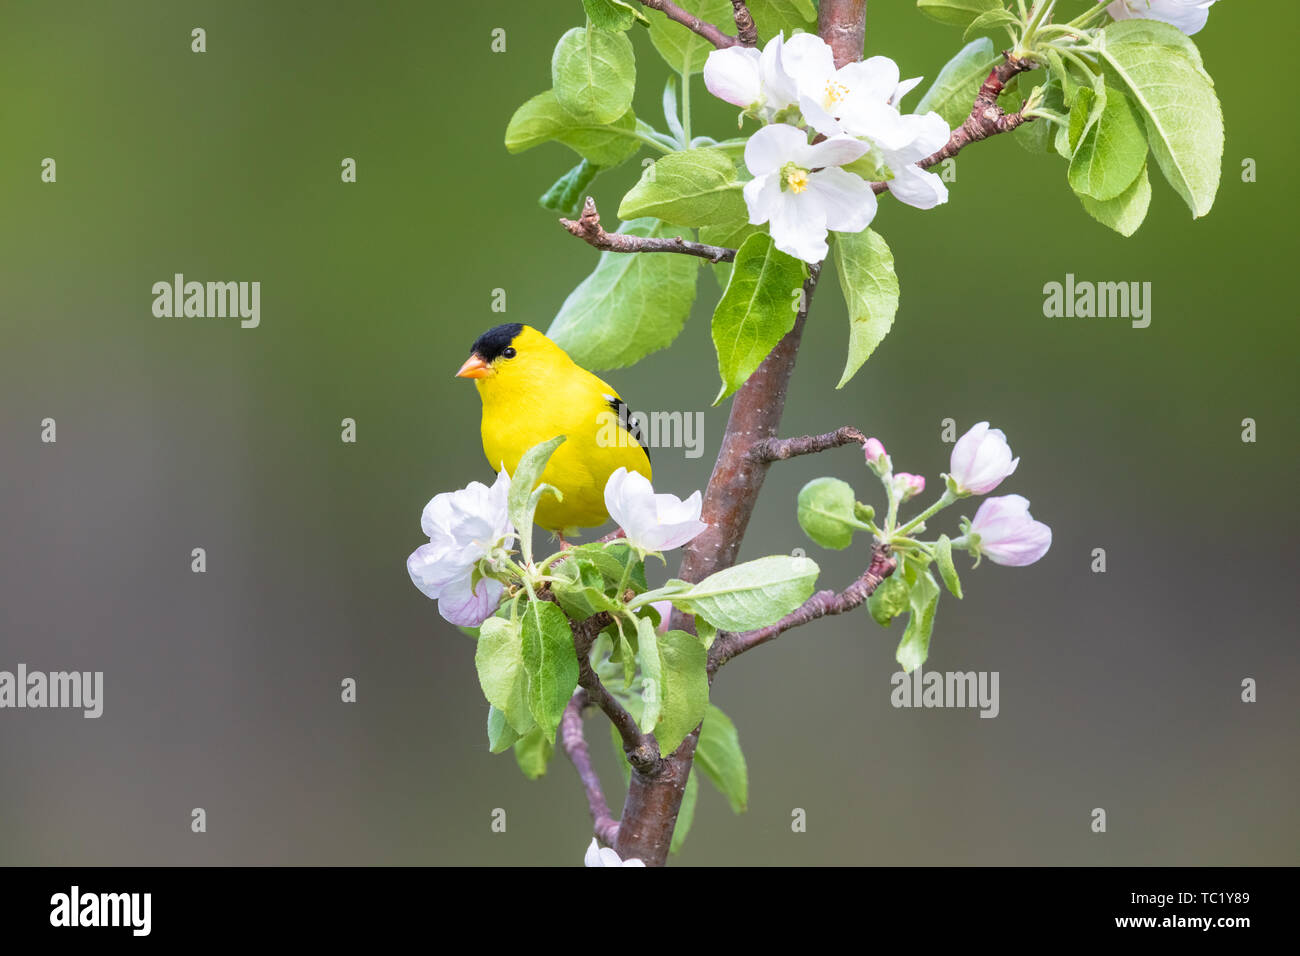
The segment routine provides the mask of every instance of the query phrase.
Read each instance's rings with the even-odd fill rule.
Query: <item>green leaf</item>
[[[649,20],[635,0],[583,0],[583,5],[589,18],[595,26],[608,30],[625,31],[638,21],[648,25]]]
[[[490,753],[500,753],[518,741],[521,736],[509,723],[502,711],[490,705],[487,725]]]
[[[836,233],[834,244],[834,258],[841,288],[849,314],[850,324],[847,362],[837,388],[842,388],[866,361],[891,328],[899,303],[899,287],[892,254],[884,239],[872,229],[856,234]]]
[[[482,624],[475,654],[475,664],[484,695],[493,708],[501,714],[518,734],[526,734],[536,725],[529,706],[528,675],[524,665],[520,624],[498,617],[490,617]]]
[[[636,79],[635,58],[631,42],[625,34],[589,26],[570,29],[561,38],[554,50],[552,60],[553,93],[562,109],[578,119],[604,125],[614,122],[631,108]]]
[[[664,681],[662,660],[655,628],[649,618],[637,618],[637,659],[641,674],[641,698],[643,705],[642,718],[638,725],[645,734],[655,731],[663,705],[662,689]]]
[[[1055,152],[1053,144],[1057,128],[1053,123],[1045,119],[1039,118],[1023,123],[1012,132],[1012,137],[1022,148],[1035,153],[1050,153]],[[1042,85],[1043,97],[1040,108],[1062,114],[1067,112],[1064,101],[1060,82],[1054,78]],[[1020,108],[1018,103],[1010,109],[1013,112]]]
[[[747,5],[753,18],[760,41],[768,41],[782,31],[787,40],[798,30],[814,33],[816,28],[817,10],[812,0],[749,0]]]
[[[539,199],[539,204],[544,208],[556,211],[568,218],[575,218],[580,215],[588,188],[601,171],[599,167],[584,159],[556,181]]]
[[[1147,169],[1145,164],[1134,183],[1120,195],[1110,200],[1099,201],[1083,195],[1079,197],[1085,210],[1098,221],[1126,237],[1131,236],[1145,220],[1151,198],[1151,188]]]
[[[914,109],[914,113],[923,114],[933,111],[939,113],[951,128],[961,125],[969,115],[979,89],[991,70],[1000,62],[1001,56],[995,52],[992,41],[985,36],[970,42],[948,61]]]
[[[776,249],[770,237],[765,234],[755,234],[747,239],[738,250],[730,280],[714,312],[712,323],[712,336],[717,354],[722,386],[714,404],[738,390],[778,343],[794,327],[805,274],[804,263]]]
[[[505,135],[505,145],[509,152],[518,153],[551,140],[560,142],[598,166],[615,167],[639,150],[641,143],[634,137],[635,117],[631,109],[608,125],[583,120],[567,112],[560,104],[553,91],[548,90],[525,102],[512,116]]]
[[[731,222],[704,226],[699,229],[698,235],[700,243],[734,249],[738,249],[749,236],[759,233],[762,227],[751,225],[745,217]],[[711,265],[719,288],[725,291],[732,269],[732,261],[720,261]]]
[[[883,627],[888,627],[895,617],[908,609],[910,589],[901,574],[895,574],[884,579],[876,588],[868,602],[868,608],[873,618]]]
[[[1078,90],[1069,116],[1069,123],[1065,130],[1065,140],[1063,145],[1058,136],[1057,151],[1068,157],[1072,157],[1083,139],[1094,127],[1104,110],[1106,101],[1105,88],[1102,86],[1100,97],[1093,88],[1083,87]]]
[[[735,164],[725,151],[715,148],[699,148],[669,153],[646,167],[638,183],[624,196],[618,211],[619,218],[624,220],[642,217],[653,217],[675,225],[698,226],[748,220],[748,214],[742,193],[743,185],[738,178]]]
[[[671,754],[704,718],[708,707],[709,689],[706,667],[707,651],[696,636],[680,630],[671,630],[657,639],[660,660],[659,695],[661,699],[660,708],[654,732],[662,753]]]
[[[736,727],[727,715],[715,706],[710,705],[706,714],[696,748],[695,763],[716,787],[728,800],[735,814],[743,812],[747,809],[748,788],[747,767],[739,742]]]
[[[565,708],[577,684],[579,668],[568,620],[562,610],[553,603],[536,600],[528,603],[522,618],[522,660],[528,676],[528,702],[530,711],[539,729],[549,738],[553,738]]]
[[[533,492],[541,477],[552,454],[566,439],[561,435],[532,447],[521,458],[511,479],[507,500],[508,514],[519,536],[525,559],[531,561],[531,539],[536,500]]]
[[[842,551],[851,544],[854,531],[861,529],[862,525],[855,516],[856,499],[853,489],[847,482],[833,477],[821,477],[808,482],[799,492],[797,500],[797,517],[800,525],[811,540],[823,547]]]
[[[630,561],[633,565],[627,576],[628,584],[639,593],[647,589],[644,565],[626,542],[622,539],[609,542],[592,542],[574,547],[569,550],[570,557],[588,559],[601,573],[610,584],[616,584],[624,579],[624,570]]]
[[[571,557],[553,566],[551,588],[562,609],[572,620],[581,621],[601,611],[617,612],[618,604],[605,593],[606,583],[602,573],[589,558]]]
[[[798,607],[812,594],[819,569],[817,563],[806,557],[774,555],[735,565],[713,574],[684,592],[671,596],[672,604],[688,613],[702,616],[720,630],[745,631],[771,624]]]
[[[916,581],[912,584],[909,599],[911,611],[908,624],[896,652],[896,659],[907,674],[923,664],[927,657],[940,590],[929,570],[917,574]]]
[[[698,776],[692,767],[685,787],[669,848],[670,854],[678,854],[687,837],[693,822],[699,787],[698,782]]]
[[[521,770],[528,779],[537,779],[544,775],[554,748],[554,734],[545,735],[540,727],[537,727],[514,744],[515,757]]]
[[[1149,146],[1159,168],[1197,218],[1210,212],[1219,184],[1224,143],[1224,131],[1221,108],[1212,81],[1201,65],[1200,55],[1194,43],[1174,27],[1154,20],[1134,19],[1110,23],[1101,33],[1100,51],[1113,77],[1124,84],[1144,118]]]
[[[694,300],[700,260],[692,256],[615,253],[602,252],[594,270],[568,296],[545,334],[579,364],[588,369],[623,368],[672,343],[683,328]],[[681,235],[682,229],[670,229],[653,219],[640,219],[622,224],[620,234],[646,236]]]
[[[963,27],[968,26],[981,14],[1001,8],[1002,4],[1001,0],[917,0],[917,7],[920,12],[939,22]]]
[[[1001,27],[1017,24],[1020,20],[1016,15],[1003,8],[996,8],[980,14],[968,25],[963,35],[963,41],[975,33],[993,31]]]
[[[692,74],[700,72],[708,55],[714,48],[712,44],[683,25],[669,19],[662,13],[656,11],[650,15],[650,35],[652,43],[668,65],[676,72]],[[677,6],[707,23],[715,24],[734,35],[734,21],[731,3],[726,0],[676,0]]]
[[[1076,194],[1101,201],[1114,199],[1133,185],[1146,165],[1147,145],[1141,117],[1129,98],[1119,90],[1110,87],[1107,91],[1104,107],[1096,124],[1078,145],[1069,167],[1069,184]]]
[[[950,538],[946,534],[940,536],[936,544],[935,554],[938,567],[944,583],[950,592],[959,599],[963,597],[960,581],[953,560],[952,547]]]

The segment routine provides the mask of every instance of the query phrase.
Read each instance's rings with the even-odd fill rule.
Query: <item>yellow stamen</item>
[[[786,182],[789,188],[793,193],[798,194],[804,192],[807,188],[809,179],[809,175],[806,170],[799,168],[795,168],[788,171],[786,177]]]
[[[825,105],[828,108],[839,102],[848,92],[848,88],[844,85],[832,79],[827,81],[825,92]]]

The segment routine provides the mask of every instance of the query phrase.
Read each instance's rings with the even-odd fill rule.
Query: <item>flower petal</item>
[[[438,610],[442,617],[453,624],[470,627],[478,626],[495,612],[505,587],[501,582],[491,578],[481,578],[474,590],[470,588],[471,575],[467,574],[444,587],[438,601]]]
[[[868,145],[857,139],[846,136],[835,136],[799,150],[792,158],[802,168],[813,169],[834,166],[839,166],[852,162],[868,152]]]
[[[753,48],[735,46],[723,49],[710,52],[703,69],[703,76],[706,87],[714,96],[744,109],[762,100],[760,77],[760,52]]]
[[[886,183],[890,192],[901,201],[916,208],[926,210],[948,201],[948,191],[940,176],[909,163],[897,168],[891,167],[895,177]]]
[[[780,187],[779,174],[773,174],[756,178],[745,183],[742,191],[749,214],[749,221],[752,226],[769,222],[783,200],[783,193]]]
[[[873,220],[878,208],[877,198],[870,184],[858,176],[837,167],[828,167],[810,176],[807,193],[820,204],[826,228],[840,232],[857,233],[866,228]]]
[[[807,147],[807,134],[795,127],[785,124],[773,124],[756,131],[746,143],[744,154],[746,166],[755,177],[770,175],[778,171],[802,150]]]
[[[770,220],[769,230],[775,246],[782,251],[811,264],[815,264],[824,260],[829,251],[826,241],[827,230],[822,199],[807,191],[803,195],[782,191],[778,203]]]

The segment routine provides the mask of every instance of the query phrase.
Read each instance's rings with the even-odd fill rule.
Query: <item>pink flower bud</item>
[[[1016,470],[1020,458],[1013,459],[1011,450],[1002,431],[990,428],[988,422],[980,422],[974,426],[957,441],[952,450],[950,461],[950,475],[962,494],[986,494],[996,488],[1002,481]]]
[[[926,483],[923,476],[907,473],[897,473],[894,477],[895,487],[900,497],[900,501],[904,502],[918,495],[924,491]]]
[[[978,551],[997,564],[1016,567],[1032,564],[1042,558],[1050,548],[1052,537],[1051,527],[1032,518],[1029,512],[1029,501],[1018,494],[986,499],[982,503],[970,525],[970,534],[978,537]]]
[[[868,465],[877,465],[886,455],[886,450],[881,441],[873,437],[866,440],[864,446],[865,460]]]

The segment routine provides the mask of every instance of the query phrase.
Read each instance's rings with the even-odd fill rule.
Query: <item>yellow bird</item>
[[[522,455],[535,445],[563,434],[566,438],[551,457],[540,480],[559,489],[564,499],[543,495],[536,511],[536,524],[563,536],[576,534],[577,528],[599,526],[609,519],[603,495],[608,477],[621,466],[640,473],[649,481],[653,475],[641,428],[615,389],[578,365],[557,345],[535,328],[514,322],[489,329],[474,342],[469,356],[456,375],[474,379],[483,407],[481,430],[484,450],[491,468],[514,474]]]

